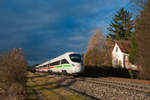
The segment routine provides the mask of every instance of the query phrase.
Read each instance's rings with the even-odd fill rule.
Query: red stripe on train
[[[48,68],[41,68],[39,69],[44,69],[55,68],[52,66]]]
[[[42,69],[49,69],[47,68],[39,68]]]
[[[48,68],[55,68],[52,66],[50,67]]]

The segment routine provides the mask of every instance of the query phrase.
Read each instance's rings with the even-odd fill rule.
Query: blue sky
[[[115,12],[119,10],[121,7],[125,7],[128,10],[130,10],[130,5],[129,0],[0,0],[0,53],[10,50],[13,48],[22,48],[25,55],[28,60],[29,64],[39,63],[45,60],[47,60],[69,51],[73,51],[83,53],[86,51],[88,45],[88,41],[92,33],[92,29],[99,29],[107,35],[107,28]]]

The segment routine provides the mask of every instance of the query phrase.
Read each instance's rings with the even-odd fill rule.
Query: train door
[[[71,66],[67,60],[66,59],[62,59],[61,62],[62,67],[62,71],[64,71],[68,72],[70,68],[68,67],[72,67]]]

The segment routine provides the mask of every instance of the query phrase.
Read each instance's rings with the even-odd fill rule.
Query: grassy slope
[[[39,91],[37,92],[42,94],[41,95],[45,98],[43,99],[50,100],[87,100],[87,99],[78,95],[72,93],[68,91],[61,87],[60,87],[56,84],[54,79],[52,78],[48,78],[45,76],[36,75],[32,73],[29,72],[28,74],[27,89],[28,96],[26,97],[30,100],[36,100],[37,98],[38,97],[36,92],[34,91]]]

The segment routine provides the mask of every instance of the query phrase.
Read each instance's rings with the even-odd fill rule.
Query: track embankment
[[[56,81],[57,80],[60,87],[63,87],[72,91],[91,98],[91,99],[106,100],[150,100],[150,85],[148,80],[145,85],[145,80],[143,83],[143,80],[133,80],[129,79],[115,78],[97,78],[83,77],[79,77],[75,78],[67,76],[61,75],[49,75],[50,79],[51,78],[53,77]]]

